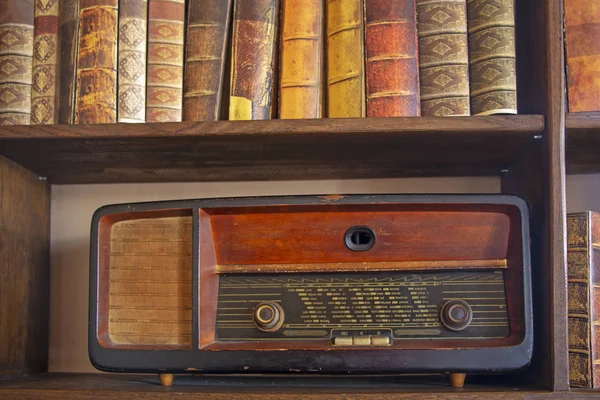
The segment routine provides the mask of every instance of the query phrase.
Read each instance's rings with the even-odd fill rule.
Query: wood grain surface
[[[0,156],[0,380],[15,375],[42,372],[46,370],[48,357],[49,283],[49,256],[50,198],[49,185],[39,180],[36,175]]]

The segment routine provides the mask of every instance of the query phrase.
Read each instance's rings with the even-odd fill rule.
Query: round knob
[[[260,303],[254,308],[253,317],[254,322],[258,329],[265,332],[274,332],[280,329],[284,321],[284,313],[282,308],[277,303],[271,302],[263,302],[265,303]]]
[[[450,300],[443,305],[440,312],[440,319],[443,326],[447,329],[453,331],[461,331],[468,327],[472,320],[473,314],[472,309],[468,303],[463,300],[456,299],[454,300]]]

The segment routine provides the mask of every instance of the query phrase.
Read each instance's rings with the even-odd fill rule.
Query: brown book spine
[[[600,76],[598,72],[600,68],[600,3],[596,1],[582,0],[564,0],[566,35],[567,78],[568,88],[568,106],[570,112],[600,111]]]
[[[59,20],[59,0],[51,1],[36,0],[35,4],[34,35],[33,72],[31,102],[31,124],[56,124],[58,120],[58,110],[59,46],[58,40]]]
[[[80,0],[80,18],[77,73],[77,83],[75,109],[75,124],[89,124],[116,123],[117,61],[118,0]]]
[[[282,7],[280,71],[279,102],[279,118],[284,119],[313,118],[321,118],[323,114],[323,75],[324,71],[323,58],[324,8],[323,0],[283,0]]]
[[[182,120],[183,65],[184,53],[184,34],[185,0],[149,0],[148,23],[148,51],[146,119],[147,122],[174,122]]]
[[[118,122],[127,122],[132,123],[145,121],[146,83],[147,20],[148,5],[146,0],[121,0],[119,6],[119,38],[118,61],[118,108],[117,112]]]
[[[32,71],[33,42],[34,34],[34,9],[33,0],[0,0],[0,125],[30,124]]]
[[[366,22],[366,65],[367,117],[389,117],[420,116],[419,78],[416,9],[415,0],[365,0]]]
[[[275,65],[276,59],[279,0],[245,0],[235,2],[233,21],[231,83],[230,98],[230,108],[229,119],[234,120],[256,120],[269,119],[273,118],[275,81]]]
[[[575,387],[600,387],[600,356],[599,352],[600,339],[599,335],[600,313],[600,214],[591,212],[569,214],[567,219],[568,237],[567,241],[568,267],[568,305],[570,386]]]
[[[232,0],[204,0],[189,2],[185,63],[183,109],[183,119],[197,121],[213,121],[219,118],[222,98],[227,40],[231,14]]]
[[[417,4],[420,68],[421,116],[470,116],[469,73],[469,65],[466,0],[417,0]]]
[[[59,77],[59,102],[58,123],[63,124],[70,124],[74,123],[74,112],[76,80],[76,68],[78,51],[79,7],[79,0],[61,0],[60,6],[59,37],[60,44]]]
[[[474,115],[517,114],[515,47],[515,25],[514,0],[468,0],[467,8],[468,12],[471,112]]]

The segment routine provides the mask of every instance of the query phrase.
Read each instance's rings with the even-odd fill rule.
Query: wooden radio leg
[[[170,387],[172,384],[174,379],[174,375],[169,373],[160,373],[159,376],[161,385],[166,387]]]
[[[451,386],[454,388],[463,388],[466,376],[466,374],[464,373],[451,373],[450,376]]]

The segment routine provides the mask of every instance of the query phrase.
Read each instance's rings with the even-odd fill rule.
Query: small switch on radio
[[[453,331],[461,331],[467,328],[471,322],[473,315],[471,307],[466,301],[458,299],[450,300],[443,305],[440,312],[440,316],[441,324],[447,329]]]
[[[280,329],[284,321],[284,313],[282,308],[276,302],[265,302],[263,303],[259,303],[254,309],[252,316],[255,324],[259,330],[266,332],[274,332]]]

